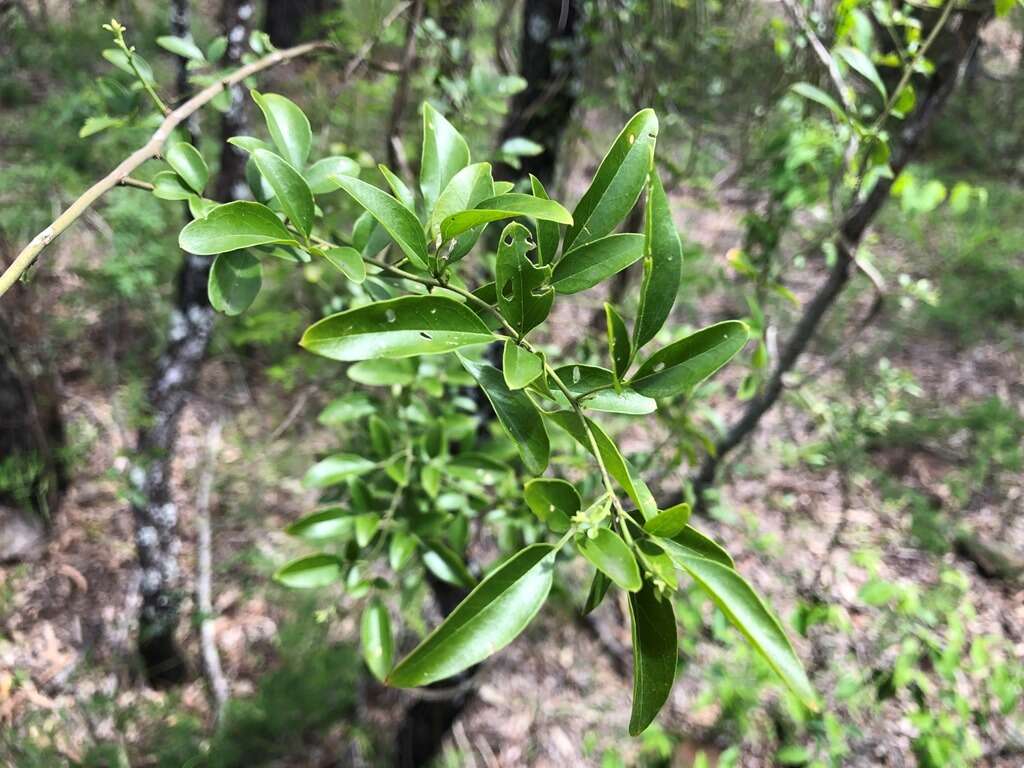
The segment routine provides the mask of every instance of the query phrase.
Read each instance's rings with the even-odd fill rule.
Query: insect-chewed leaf
[[[492,366],[476,363],[460,356],[463,365],[474,378],[489,400],[500,422],[513,440],[528,471],[536,475],[541,474],[547,466],[550,453],[549,438],[540,412],[523,390],[511,390],[505,382],[503,374]]]
[[[262,204],[249,201],[236,201],[215,207],[202,219],[195,220],[186,225],[179,234],[179,246],[187,252],[199,255],[212,255],[256,246],[273,244],[298,245],[292,234],[286,229],[275,213]]]
[[[511,390],[522,389],[540,376],[543,370],[543,359],[536,353],[526,350],[510,339],[506,339],[503,350],[502,371],[507,385]]]
[[[333,177],[342,176],[358,177],[361,171],[360,165],[353,159],[343,156],[331,156],[320,160],[310,166],[303,174],[312,194],[317,195],[328,193],[341,188],[338,184]]]
[[[659,511],[657,515],[644,523],[643,529],[653,535],[671,538],[680,534],[684,531],[691,515],[691,508],[688,503],[683,502],[663,511]]]
[[[634,348],[639,349],[655,336],[669,315],[678,293],[682,266],[682,246],[661,181],[653,169],[650,174],[650,189],[646,211],[644,271],[639,304],[634,330]]]
[[[233,251],[217,255],[211,268],[208,279],[208,295],[211,306],[216,310],[231,316],[238,315],[250,306],[255,299],[262,285],[262,273],[260,261],[246,251]]]
[[[690,392],[697,385],[722,367],[743,348],[748,338],[748,327],[740,321],[726,321],[703,329],[657,351],[642,364],[629,383],[640,393],[656,398],[669,397]]]
[[[271,93],[262,94],[254,90],[250,93],[263,114],[271,137],[275,145],[284,157],[296,168],[303,168],[309,155],[312,139],[312,131],[307,117],[295,103],[283,96]]]
[[[610,370],[596,366],[580,365],[567,365],[556,369],[556,373],[572,394],[578,398],[581,406],[590,410],[631,415],[643,415],[654,412],[657,408],[657,402],[651,398],[641,395],[630,387],[621,385],[617,389],[614,374]],[[557,390],[552,393],[553,398],[563,406],[568,408],[568,403],[563,394]]]
[[[274,579],[283,585],[294,588],[316,588],[326,586],[335,582],[341,578],[342,562],[335,556],[324,554],[318,554],[300,558],[290,562],[278,570],[274,575]]]
[[[669,552],[672,559],[692,577],[708,594],[729,620],[748,640],[792,691],[811,709],[817,709],[817,697],[796,654],[778,620],[767,608],[752,588],[735,570],[715,561],[689,554]]]
[[[403,297],[373,303],[324,318],[308,328],[300,341],[300,345],[315,353],[335,360],[348,361],[369,360],[375,358],[399,358],[449,352],[460,347],[492,341],[493,335],[474,312],[454,299],[433,295]]]
[[[566,233],[563,244],[563,253],[567,255],[571,250],[611,233],[633,207],[640,195],[653,162],[654,148],[658,131],[658,120],[653,110],[646,109],[637,113],[623,128],[600,165],[588,189],[577,205],[573,213],[574,223]]]
[[[383,681],[392,667],[394,658],[394,647],[389,614],[387,609],[379,597],[372,597],[365,606],[361,618],[361,649],[364,660],[375,677]]]
[[[554,263],[560,237],[559,225],[554,222],[542,220],[536,220],[537,238],[538,263],[542,265]],[[532,192],[534,196],[544,200],[550,199],[542,183],[532,173],[530,176]]]
[[[534,544],[514,555],[485,578],[450,615],[393,670],[386,682],[396,687],[412,687],[424,685],[452,676],[482,661],[508,644],[529,624],[547,597],[552,584],[555,549],[548,544]]]
[[[557,533],[563,533],[569,529],[572,517],[578,513],[582,507],[582,500],[576,488],[565,480],[549,478],[537,478],[527,482],[524,489],[524,498],[533,513],[552,530]]]
[[[470,229],[489,222],[522,216],[540,220],[564,224],[572,223],[572,217],[566,209],[556,202],[526,194],[513,192],[495,196],[482,201],[472,210],[463,211],[447,217],[441,222],[441,233],[444,240],[449,240]]]
[[[305,180],[296,169],[278,155],[267,150],[257,149],[252,156],[261,174],[273,190],[278,202],[292,224],[308,238],[315,216],[315,203],[311,192]]]
[[[597,568],[603,572],[620,588],[632,592],[639,590],[642,584],[639,568],[635,557],[627,544],[611,528],[596,528],[592,537],[588,533],[576,537],[576,545],[583,556]]]
[[[458,171],[470,163],[470,150],[465,140],[449,121],[428,103],[423,103],[423,142],[421,158],[420,185],[427,211],[432,211],[439,196]]]
[[[303,479],[304,486],[311,488],[323,488],[339,484],[350,478],[365,474],[376,467],[375,463],[358,455],[342,453],[330,456],[313,465],[306,473]]]
[[[633,702],[629,730],[630,735],[635,736],[643,732],[655,718],[667,699],[673,685],[677,660],[677,633],[674,613],[669,597],[660,598],[656,589],[651,582],[645,582],[641,590],[629,595],[629,602],[632,633],[634,668]]]
[[[209,178],[209,171],[206,163],[199,151],[192,145],[186,142],[174,142],[167,147],[164,154],[164,158],[171,167],[185,182],[192,189],[197,193],[201,194]]]
[[[589,242],[565,254],[553,269],[552,284],[557,292],[563,294],[573,294],[590,288],[626,268],[643,257],[644,237],[638,234],[627,233],[610,235]]]
[[[397,199],[381,189],[351,176],[332,176],[332,180],[373,216],[392,238],[411,262],[422,269],[426,269],[428,256],[426,239],[419,221],[413,213]]]
[[[554,290],[545,284],[551,277],[551,268],[535,266],[526,254],[534,247],[529,229],[518,223],[509,223],[501,234],[495,265],[496,285],[498,305],[502,315],[522,336],[545,320],[551,309],[554,298]]]

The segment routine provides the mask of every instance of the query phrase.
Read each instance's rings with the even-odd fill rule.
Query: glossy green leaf
[[[577,205],[573,213],[574,223],[566,233],[563,244],[563,253],[567,255],[571,250],[610,234],[634,206],[642,191],[653,162],[654,149],[658,131],[658,120],[653,110],[646,109],[637,113],[625,126],[602,161],[588,189]]]
[[[185,182],[188,186],[198,194],[202,193],[209,179],[209,169],[201,154],[194,146],[186,142],[173,142],[168,145],[164,154],[164,159],[171,167]]]
[[[312,133],[309,121],[303,112],[295,103],[281,95],[269,93],[264,95],[254,90],[250,93],[263,114],[272,140],[284,158],[295,168],[304,168],[311,147]]]
[[[392,534],[389,546],[388,558],[391,569],[396,572],[400,571],[408,564],[416,550],[417,546],[417,539],[410,534],[403,531],[397,531]]]
[[[342,453],[330,456],[313,465],[306,473],[303,479],[303,484],[309,488],[322,488],[337,485],[351,478],[360,476],[373,470],[377,465],[373,462],[359,455]]]
[[[641,395],[630,387],[621,385],[616,390],[616,382],[612,371],[597,366],[577,365],[567,365],[556,369],[556,373],[573,395],[578,398],[581,406],[590,410],[631,415],[643,415],[654,412],[657,408],[657,402],[651,398]],[[555,400],[564,407],[568,408],[568,402],[559,390],[555,390],[552,394]]]
[[[205,218],[192,221],[183,228],[179,235],[179,246],[187,252],[199,255],[212,255],[256,246],[273,244],[298,245],[293,236],[284,226],[273,211],[262,204],[248,201],[236,201],[215,207]]]
[[[611,235],[591,241],[565,254],[555,266],[553,271],[552,284],[557,292],[563,294],[573,294],[590,288],[626,268],[643,257],[645,240],[643,235],[628,233]]]
[[[428,224],[430,234],[440,245],[441,233],[441,224],[444,219],[461,211],[474,208],[480,202],[495,195],[490,163],[476,163],[465,167],[456,174],[442,192],[431,213]],[[453,263],[464,257],[474,247],[484,228],[484,224],[462,233],[446,247],[440,255],[447,263]]]
[[[531,474],[540,475],[548,465],[550,450],[549,438],[540,412],[523,390],[512,390],[506,385],[503,374],[492,366],[476,363],[460,356],[462,364],[478,383],[490,402],[501,424],[513,440],[527,469]]]
[[[263,140],[248,136],[235,136],[227,139],[228,143],[239,148],[248,153],[252,153],[259,149],[263,149],[269,151],[273,151],[273,147]]]
[[[439,196],[457,172],[470,163],[470,153],[468,145],[459,132],[436,110],[428,102],[423,103],[423,141],[420,174],[420,185],[427,211],[432,211]]]
[[[644,530],[652,535],[661,537],[672,538],[682,533],[686,528],[692,512],[690,504],[683,502],[663,511],[659,511],[657,515],[646,521],[643,526]]]
[[[465,588],[472,588],[476,582],[467,569],[462,559],[448,547],[438,542],[427,543],[421,558],[424,565],[437,578],[452,585]]]
[[[480,662],[507,645],[527,626],[539,610],[551,589],[554,566],[554,548],[546,544],[535,544],[514,555],[485,578],[455,610],[394,669],[386,682],[397,687],[411,687],[425,685],[454,675]]]
[[[673,559],[678,554],[689,554],[712,560],[730,568],[735,568],[734,560],[722,546],[712,539],[691,526],[687,524],[681,532],[670,538],[659,538],[658,542]]]
[[[520,335],[524,335],[545,320],[551,309],[554,298],[554,289],[545,285],[551,276],[551,267],[536,267],[527,254],[534,247],[531,232],[520,223],[511,223],[505,227],[500,237],[495,265],[496,286],[499,309],[502,315]]]
[[[470,229],[486,223],[521,216],[541,220],[567,224],[572,222],[572,217],[567,210],[555,201],[539,198],[528,194],[513,192],[495,196],[482,201],[472,210],[463,211],[447,217],[441,222],[441,233],[444,240],[449,240]]]
[[[817,697],[796,654],[778,620],[767,608],[749,584],[734,570],[712,560],[687,554],[676,554],[673,558],[708,594],[729,620],[748,640],[792,691],[811,709],[817,709]]]
[[[632,355],[631,341],[623,319],[614,306],[606,302],[604,305],[606,320],[609,353],[616,379],[621,380],[628,370]]]
[[[183,58],[200,63],[205,63],[206,59],[205,55],[191,39],[173,36],[161,36],[156,38],[157,45],[174,54]]]
[[[537,237],[538,265],[553,264],[556,256],[560,238],[560,232],[559,225],[555,222],[543,220],[537,220],[536,225]],[[534,196],[545,200],[550,199],[542,183],[531,173],[530,178],[532,192]]]
[[[809,83],[803,82],[798,82],[791,86],[791,90],[795,93],[808,100],[813,101],[823,106],[831,112],[839,120],[845,122],[846,116],[842,107],[831,96],[815,86]]]
[[[398,200],[377,187],[350,176],[334,176],[333,178],[355,201],[372,215],[387,232],[413,264],[425,270],[427,265],[427,245],[424,233],[419,221],[413,213]]]
[[[216,208],[219,204],[215,201],[200,197],[196,195],[191,195],[188,199],[188,205],[190,213],[194,219],[199,219],[206,218],[212,210]]]
[[[741,350],[747,341],[749,332],[747,326],[739,321],[725,321],[703,329],[657,351],[642,364],[629,383],[639,392],[654,398],[670,397],[691,392],[695,386],[716,372]]]
[[[373,675],[383,681],[391,669],[394,659],[394,647],[389,612],[379,597],[372,597],[364,607],[361,619],[361,649],[364,660]]]
[[[315,218],[315,203],[311,192],[306,182],[296,169],[278,155],[263,149],[257,149],[252,156],[258,169],[273,191],[281,208],[294,226],[308,238]]]
[[[164,171],[156,174],[153,179],[154,188],[153,195],[159,199],[181,201],[196,197],[196,193],[184,182],[178,174],[170,171]]]
[[[384,177],[396,199],[410,211],[415,215],[415,196],[411,189],[406,185],[404,181],[393,172],[385,164],[378,164],[378,169]]]
[[[593,530],[588,534],[584,534],[576,537],[576,546],[584,557],[592,564],[608,576],[616,585],[625,590],[633,592],[639,590],[642,584],[640,573],[635,557],[627,544],[610,528],[601,527]]]
[[[650,188],[645,218],[645,249],[643,278],[636,321],[634,327],[634,348],[639,349],[655,337],[670,314],[678,293],[682,267],[682,246],[662,184],[656,172],[652,170],[650,177]]]
[[[582,509],[582,501],[576,488],[565,480],[549,478],[537,478],[527,482],[524,489],[524,499],[533,513],[554,532],[563,533],[569,529],[572,518]]]
[[[879,92],[884,100],[887,96],[887,92],[884,84],[874,64],[866,53],[850,46],[841,46],[834,49],[834,54],[844,61],[853,69],[870,82]]]
[[[219,254],[214,261],[208,276],[208,295],[211,307],[230,316],[238,315],[247,309],[255,299],[262,285],[262,274],[260,262],[247,251],[233,251]]]
[[[537,354],[524,349],[510,339],[505,339],[502,362],[502,371],[506,383],[509,389],[514,390],[521,389],[536,379],[543,372],[543,359]]]
[[[357,546],[362,548],[367,546],[380,527],[381,519],[379,514],[375,512],[371,512],[355,516],[353,520],[353,524]]]
[[[333,507],[309,514],[292,523],[285,528],[285,532],[290,535],[310,540],[320,540],[344,537],[348,535],[352,529],[354,515],[352,511],[339,507]]]
[[[312,194],[316,195],[325,194],[340,189],[340,186],[333,177],[342,176],[358,177],[361,171],[359,164],[353,159],[343,156],[331,156],[320,160],[310,166],[303,174]]]
[[[325,249],[323,253],[324,259],[341,272],[349,279],[358,284],[363,282],[366,277],[366,271],[365,264],[360,253],[351,247],[344,246]]]
[[[611,584],[611,580],[600,570],[595,570],[594,576],[591,583],[582,611],[583,615],[587,615],[597,608],[603,600]]]
[[[434,295],[414,295],[374,303],[329,316],[309,327],[300,341],[300,345],[312,352],[335,360],[348,361],[367,360],[375,358],[397,358],[449,352],[463,346],[491,342],[494,337],[476,314],[464,305],[450,298]]]
[[[274,575],[274,579],[283,585],[294,588],[317,588],[326,586],[341,580],[342,562],[335,556],[324,554],[317,554],[297,559],[280,568]]]
[[[416,378],[416,367],[414,361],[407,359],[369,359],[348,367],[347,375],[351,380],[366,386],[405,386],[411,384]]]
[[[629,596],[630,617],[631,621],[634,665],[634,677],[633,700],[629,730],[630,736],[637,736],[650,725],[667,700],[674,681],[678,653],[676,623],[671,601],[668,597],[660,598],[657,590],[651,582],[646,582],[641,590]]]
[[[650,539],[642,539],[636,542],[635,553],[642,570],[652,578],[653,578],[658,586],[663,585],[666,590],[673,592],[678,588],[678,578],[675,563],[661,545]]]
[[[361,392],[352,392],[335,399],[328,404],[318,415],[317,420],[320,424],[330,427],[337,426],[361,419],[376,412],[376,407],[367,395]]]

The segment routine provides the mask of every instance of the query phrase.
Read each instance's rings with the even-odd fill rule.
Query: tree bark
[[[269,36],[273,44],[278,47],[290,47],[309,38],[308,33],[313,26],[311,22],[331,4],[326,0],[267,0],[263,29]]]

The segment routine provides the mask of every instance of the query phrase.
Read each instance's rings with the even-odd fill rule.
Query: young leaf
[[[342,453],[330,456],[313,465],[306,473],[303,479],[303,484],[308,488],[323,488],[337,485],[351,478],[360,476],[369,472],[378,466],[375,463],[355,454],[346,454]]]
[[[202,51],[191,39],[173,36],[161,36],[156,38],[156,42],[159,46],[172,53],[186,59],[205,64],[206,58]]]
[[[640,393],[656,398],[670,397],[690,392],[694,387],[717,371],[742,349],[748,338],[748,327],[740,321],[725,321],[703,329],[657,351],[640,366],[630,383]]]
[[[343,156],[332,156],[320,160],[310,166],[303,175],[313,195],[325,194],[341,188],[333,177],[340,176],[348,176],[355,177],[359,176],[361,169],[358,163],[353,159]]]
[[[690,504],[683,502],[658,513],[656,516],[646,521],[643,526],[644,530],[654,536],[672,538],[682,533],[687,526],[691,513]]]
[[[573,213],[574,222],[566,233],[563,244],[563,253],[567,254],[573,249],[611,233],[634,205],[639,197],[653,162],[654,148],[658,131],[658,120],[653,110],[645,109],[635,115],[623,128],[597,170],[590,187],[580,200]]]
[[[274,579],[283,585],[294,588],[314,588],[323,587],[338,581],[341,577],[342,562],[335,556],[324,554],[317,554],[300,558],[285,565],[274,574]]]
[[[437,578],[452,585],[469,589],[475,585],[475,580],[469,572],[461,558],[447,546],[438,542],[432,542],[427,544],[421,558],[424,565]]]
[[[637,234],[627,233],[610,235],[586,243],[565,254],[554,267],[552,284],[557,292],[563,294],[572,294],[588,289],[626,268],[644,256],[644,236]]]
[[[412,687],[424,685],[452,676],[480,662],[507,645],[529,624],[545,600],[551,588],[555,548],[546,544],[534,544],[516,554],[486,577],[455,610],[392,671],[386,682],[396,687]]]
[[[413,295],[366,305],[324,318],[308,328],[299,343],[311,352],[336,360],[345,361],[369,360],[375,358],[397,358],[449,352],[463,346],[490,342],[494,337],[476,313],[454,299],[435,295]]]
[[[470,163],[470,153],[468,145],[459,132],[436,110],[428,102],[423,103],[423,142],[420,175],[420,185],[427,211],[432,211],[440,194],[459,170]]]
[[[415,215],[415,198],[413,193],[408,187],[403,180],[394,173],[384,164],[378,164],[378,169],[384,177],[396,199],[410,211]]]
[[[266,150],[258,149],[251,155],[260,173],[273,190],[282,209],[293,225],[308,239],[315,217],[315,205],[312,194],[305,180],[290,164],[279,156]]]
[[[540,412],[526,393],[522,390],[512,390],[506,385],[503,374],[492,366],[473,362],[459,355],[462,364],[478,383],[490,402],[500,422],[513,440],[528,471],[535,476],[543,473],[548,464],[550,452],[549,438]]]
[[[202,194],[209,178],[209,170],[205,161],[196,148],[187,142],[174,142],[169,145],[164,154],[164,158],[174,171],[184,180],[186,184],[198,194]]]
[[[324,259],[341,272],[349,279],[358,284],[364,282],[366,275],[366,269],[361,254],[352,247],[343,246],[325,249],[323,253]]]
[[[673,685],[677,660],[677,634],[674,612],[669,598],[660,599],[656,589],[651,582],[646,582],[640,591],[629,595],[629,600],[634,662],[634,677],[633,700],[629,731],[630,736],[637,736],[650,725],[666,701]]]
[[[377,187],[350,176],[336,176],[332,179],[361,206],[372,215],[394,240],[413,264],[424,270],[427,266],[427,244],[423,230],[416,216],[398,200]]]
[[[548,478],[537,478],[527,482],[524,489],[524,498],[533,513],[554,532],[563,533],[569,529],[572,517],[578,513],[582,507],[582,501],[576,488],[565,480]]]
[[[577,548],[588,561],[605,574],[620,588],[632,592],[639,590],[642,585],[640,572],[635,557],[627,544],[610,528],[601,527],[591,532],[595,535],[583,534],[575,538]]]
[[[198,255],[212,255],[256,246],[273,244],[300,245],[271,210],[262,204],[248,201],[236,201],[218,206],[209,212],[206,218],[192,221],[183,228],[179,235],[179,245],[184,251]]]
[[[604,306],[606,319],[609,352],[616,380],[621,381],[628,370],[632,355],[630,338],[624,321],[614,306],[606,302]]]
[[[443,240],[449,240],[470,229],[489,222],[522,216],[541,220],[567,224],[572,222],[572,217],[566,209],[556,202],[521,193],[512,192],[492,197],[479,202],[474,209],[460,212],[446,217],[441,224],[441,232]]]
[[[275,145],[283,156],[294,168],[303,168],[309,155],[312,139],[312,133],[309,121],[300,108],[292,101],[278,94],[262,94],[254,90],[250,93],[263,114],[271,137]]]
[[[290,535],[309,540],[318,540],[338,538],[348,535],[351,531],[354,516],[352,511],[339,507],[332,507],[305,516],[287,526],[284,531]]]
[[[521,389],[536,379],[543,372],[543,359],[537,354],[526,350],[519,346],[511,339],[506,339],[503,351],[502,372],[509,389],[514,390]]]
[[[260,261],[246,251],[231,251],[217,256],[210,270],[208,280],[208,295],[211,306],[216,310],[231,316],[239,315],[252,304],[262,285],[262,275]]]
[[[661,181],[653,169],[650,175],[650,190],[646,209],[644,270],[637,317],[634,327],[634,348],[638,350],[656,336],[669,315],[678,293],[682,266],[682,246]]]
[[[500,237],[495,265],[496,285],[499,310],[504,318],[513,326],[520,335],[524,335],[545,320],[551,309],[554,298],[554,290],[544,284],[551,278],[551,267],[536,267],[526,254],[533,248],[530,231],[520,223],[512,223],[506,226]]]
[[[792,691],[812,710],[817,710],[817,697],[796,654],[778,620],[767,608],[748,583],[734,570],[714,561],[678,552],[673,558],[708,594],[729,620],[748,640]]]
[[[595,570],[594,574],[583,609],[583,615],[587,615],[597,608],[603,600],[612,581],[600,570]]]
[[[383,681],[391,669],[394,659],[394,648],[389,614],[386,607],[378,597],[372,597],[364,607],[361,619],[361,648],[363,657],[369,669],[376,678]]]
[[[537,238],[538,262],[541,265],[553,264],[558,247],[560,236],[559,224],[544,220],[536,220]],[[534,175],[530,174],[532,194],[536,197],[546,200],[550,199],[542,183]]]

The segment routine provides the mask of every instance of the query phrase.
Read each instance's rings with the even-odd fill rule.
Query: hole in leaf
[[[427,340],[432,340],[432,337],[429,333],[421,331],[420,333],[421,337],[422,337]]]
[[[654,366],[653,371],[657,373],[657,372],[661,372],[665,367],[665,363],[663,362],[659,362]]]
[[[514,298],[515,294],[515,288],[514,284],[512,280],[507,280],[502,289],[502,295],[506,300],[510,300]]]
[[[572,372],[572,384],[578,384],[581,379],[581,372],[579,366],[574,366]]]
[[[505,238],[504,245],[509,246],[513,245],[513,238],[510,236]]]
[[[396,313],[391,309],[387,309],[385,312],[385,318],[388,323],[394,323],[396,320]]]

